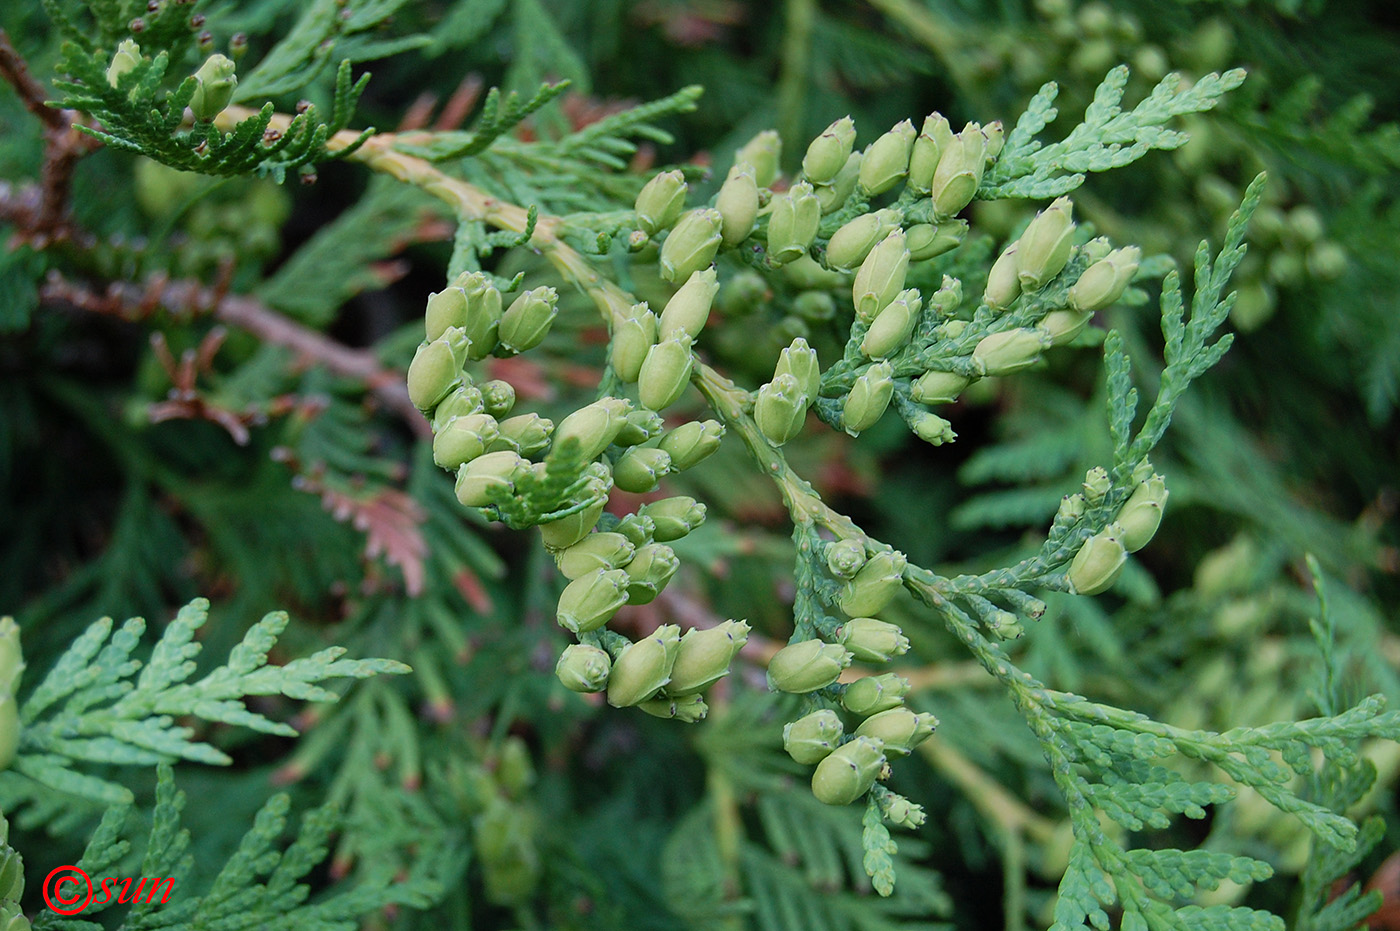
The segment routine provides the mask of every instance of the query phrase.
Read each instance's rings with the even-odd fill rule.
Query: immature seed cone
[[[1129,246],[1112,251],[1104,258],[1090,265],[1070,289],[1068,295],[1070,305],[1077,310],[1087,312],[1097,311],[1111,305],[1120,298],[1136,273],[1141,255],[1140,249]]]
[[[668,695],[679,696],[700,692],[729,673],[732,662],[746,642],[750,626],[743,620],[727,620],[721,624],[704,630],[692,627],[681,640],[671,674],[672,680],[666,687]]]
[[[861,152],[853,152],[847,159],[845,165],[829,183],[816,185],[814,190],[823,216],[835,212],[844,206],[854,192],[857,183],[862,156]]]
[[[604,626],[627,601],[627,585],[630,580],[625,571],[599,569],[581,576],[570,583],[561,594],[557,610],[557,620],[560,626],[576,634],[592,631]]]
[[[1116,524],[1110,524],[1108,528],[1089,538],[1083,545],[1072,561],[1067,575],[1072,594],[1095,595],[1107,590],[1117,578],[1126,560],[1126,550],[1122,541],[1122,528]]]
[[[549,550],[559,550],[568,548],[581,541],[593,528],[601,516],[606,503],[606,498],[601,498],[592,504],[568,516],[539,525],[544,543]]]
[[[110,86],[116,88],[121,77],[130,72],[142,61],[140,46],[133,40],[128,38],[119,43],[117,51],[107,69],[106,77]]]
[[[1161,475],[1154,474],[1138,485],[1120,510],[1116,520],[1122,528],[1121,542],[1128,553],[1135,552],[1143,548],[1152,538],[1158,529],[1169,493]]]
[[[938,164],[931,181],[931,195],[935,219],[951,218],[969,204],[975,195],[985,169],[986,138],[977,124],[968,124],[961,133],[950,138],[940,153]]]
[[[771,687],[778,691],[794,693],[806,693],[822,688],[836,681],[840,674],[851,662],[851,654],[842,646],[813,639],[789,645],[778,651],[770,661],[768,669],[768,680]]]
[[[737,162],[730,170],[717,196],[716,207],[722,216],[721,237],[724,246],[734,247],[743,241],[753,229],[759,208],[759,194],[753,167]]]
[[[717,420],[690,421],[666,433],[659,441],[658,448],[670,455],[672,471],[682,471],[698,464],[718,449],[725,431],[724,425]]]
[[[613,397],[605,397],[575,411],[564,418],[554,431],[551,456],[562,450],[567,445],[577,441],[580,457],[585,460],[593,460],[612,444],[626,423],[626,416],[631,408],[631,402],[625,399]]]
[[[439,339],[421,344],[408,368],[407,383],[410,399],[419,410],[429,412],[462,382],[462,369],[467,359],[468,340],[461,329],[453,327],[447,329]]]
[[[913,261],[922,261],[939,256],[959,246],[965,239],[969,228],[967,222],[961,219],[947,219],[937,225],[919,224],[906,229],[906,241]]]
[[[557,293],[553,287],[542,286],[526,292],[517,297],[503,314],[498,327],[499,346],[508,353],[515,354],[527,351],[541,343],[548,333],[557,314]]]
[[[625,383],[635,383],[638,379],[645,357],[656,341],[660,321],[645,302],[633,306],[628,316],[614,327],[609,359],[616,373]]]
[[[1045,332],[1032,328],[1017,328],[991,334],[980,340],[974,349],[972,357],[973,365],[980,374],[991,376],[1004,376],[1029,368],[1038,361],[1043,350],[1050,345],[1050,336]]]
[[[842,697],[842,704],[848,711],[861,716],[873,715],[902,705],[910,687],[910,681],[892,672],[881,675],[861,678],[850,684]]]
[[[838,748],[819,762],[812,778],[812,790],[815,797],[824,804],[837,805],[850,804],[863,795],[871,788],[885,765],[882,741],[866,737],[857,737]]]
[[[897,707],[874,714],[861,723],[855,731],[856,735],[882,740],[884,751],[891,755],[905,755],[933,734],[938,722],[932,714],[914,712],[906,707]]]
[[[842,539],[828,545],[825,552],[827,568],[836,578],[851,579],[863,567],[866,561],[865,547],[860,541],[853,539]]]
[[[671,226],[680,215],[685,199],[687,187],[682,171],[674,170],[659,173],[644,185],[636,200],[635,207],[639,227],[649,235]]]
[[[683,281],[693,273],[711,265],[721,243],[721,232],[724,219],[718,210],[711,208],[698,208],[683,215],[667,237],[661,248],[659,261],[662,278],[673,283]]]
[[[1018,243],[1012,243],[1003,252],[993,265],[989,273],[988,281],[983,300],[990,307],[995,310],[1004,310],[1010,306],[1022,292],[1017,270],[1017,259]]]
[[[837,629],[837,641],[847,648],[857,660],[875,663],[883,663],[908,651],[910,644],[899,626],[871,617],[858,617],[850,620]]]
[[[549,445],[554,426],[551,421],[532,412],[498,421],[498,438],[487,446],[487,451],[493,452],[507,449],[517,452],[523,457],[530,457],[542,451]]]
[[[873,320],[880,310],[894,299],[904,287],[910,257],[904,232],[897,228],[872,249],[861,265],[854,278],[852,289],[854,306],[858,317],[867,322]]]
[[[670,681],[670,673],[678,651],[679,629],[676,625],[664,625],[650,635],[625,647],[614,662],[607,692],[607,701],[615,707],[625,707],[639,704],[651,698]]]
[[[911,151],[909,171],[906,183],[908,187],[918,192],[927,193],[931,190],[932,181],[943,149],[951,139],[953,134],[947,120],[941,114],[934,112],[925,119],[918,137],[914,142]]]
[[[737,151],[735,155],[735,163],[742,162],[753,166],[757,185],[763,188],[770,187],[778,175],[782,146],[781,139],[776,131],[766,130],[759,133]]]
[[[911,399],[917,403],[923,404],[952,403],[971,382],[971,378],[950,372],[938,371],[929,371],[913,382],[910,394]]]
[[[499,490],[509,494],[514,492],[514,481],[526,464],[517,453],[506,451],[479,456],[459,468],[455,484],[456,496],[461,504],[468,507],[484,507],[492,503],[493,495]]]
[[[815,238],[821,218],[821,207],[811,185],[806,182],[799,182],[783,194],[777,195],[773,200],[767,233],[768,254],[771,261],[780,264],[790,262],[805,254]]]
[[[648,350],[639,372],[638,387],[640,401],[646,407],[655,411],[661,411],[679,399],[688,384],[693,366],[693,356],[690,337],[682,330],[672,336],[662,340]]]
[[[856,134],[853,120],[848,115],[833,122],[824,132],[810,143],[802,161],[803,174],[814,185],[826,184],[832,181],[844,166],[851,153]]]
[[[768,440],[776,445],[783,445],[801,432],[804,424],[809,400],[802,390],[795,375],[785,373],[775,376],[774,380],[760,387],[754,402],[754,418],[759,430]]]
[[[1025,291],[1037,291],[1062,271],[1069,259],[1073,246],[1072,203],[1068,197],[1060,197],[1033,219],[1018,241],[1017,260],[1017,272],[1021,287]]]
[[[633,447],[618,458],[613,467],[613,476],[616,487],[624,491],[641,494],[655,490],[660,480],[672,471],[670,456],[663,450],[653,447]]]
[[[500,434],[496,419],[485,413],[456,417],[433,437],[433,454],[435,465],[454,472],[462,465],[484,454],[489,446]]]
[[[838,604],[843,612],[852,617],[872,616],[882,610],[902,587],[902,576],[908,560],[901,552],[881,552],[871,557],[845,586],[838,599]]]
[[[871,365],[857,378],[846,399],[842,413],[842,428],[851,435],[855,435],[871,427],[883,416],[893,396],[892,368],[888,362],[880,362]]]
[[[705,718],[708,712],[708,706],[702,695],[693,694],[679,698],[663,696],[640,703],[638,707],[644,712],[660,718],[677,720],[683,723],[695,723]]]
[[[716,271],[710,268],[694,272],[667,303],[659,319],[657,334],[659,339],[666,339],[682,331],[693,340],[697,337],[707,322],[714,298],[719,288]]]
[[[679,569],[679,560],[671,547],[661,543],[650,543],[638,547],[633,558],[623,569],[628,574],[627,593],[627,603],[634,605],[651,603]]]
[[[783,735],[784,748],[797,763],[809,765],[818,763],[832,752],[843,735],[843,725],[835,711],[824,709],[806,715],[784,726]]]
[[[648,518],[654,523],[653,538],[656,542],[664,543],[680,539],[704,522],[707,508],[690,496],[674,496],[647,504],[638,509],[639,516]]]
[[[885,359],[897,354],[907,345],[919,320],[923,302],[918,290],[909,289],[902,292],[879,312],[870,325],[861,345],[861,353],[872,359]]]
[[[810,347],[804,338],[798,337],[793,340],[791,344],[780,352],[778,361],[775,367],[775,377],[790,373],[795,378],[799,389],[807,398],[809,403],[817,397],[820,389],[821,369],[816,351]]]
[[[607,652],[595,646],[579,644],[573,644],[565,648],[556,665],[556,675],[564,686],[572,691],[583,693],[594,693],[604,690],[607,686],[612,664]]]
[[[911,122],[906,119],[875,140],[866,150],[862,161],[858,178],[858,187],[865,193],[873,196],[888,190],[900,182],[908,173],[911,149],[917,134]]]
[[[237,81],[235,63],[223,54],[214,54],[205,61],[195,74],[196,87],[189,104],[196,120],[202,122],[210,122],[231,103]]]
[[[899,225],[900,213],[887,209],[861,215],[849,221],[833,233],[827,246],[826,261],[830,267],[845,271],[859,266],[878,242],[882,240]]]
[[[634,558],[636,548],[625,536],[616,532],[600,532],[588,534],[574,544],[556,553],[557,565],[562,575],[572,581],[592,571],[618,569]]]

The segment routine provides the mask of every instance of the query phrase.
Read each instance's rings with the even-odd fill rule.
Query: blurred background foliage
[[[929,810],[928,824],[901,842],[900,887],[888,901],[872,895],[859,864],[859,815],[815,804],[778,745],[780,714],[755,663],[715,696],[710,720],[693,729],[598,708],[559,688],[551,669],[564,640],[550,617],[560,583],[537,539],[465,518],[413,421],[376,389],[412,356],[426,294],[443,286],[453,226],[426,196],[335,162],[300,182],[184,176],[106,148],[83,158],[73,181],[74,238],[38,241],[4,213],[0,221],[0,529],[0,606],[21,622],[29,667],[41,670],[94,617],[145,615],[157,628],[196,593],[215,602],[205,655],[220,655],[267,609],[293,614],[282,648],[296,656],[329,642],[413,664],[415,676],[359,683],[342,704],[297,712],[301,740],[211,732],[234,766],[177,769],[177,783],[203,803],[186,811],[199,868],[215,870],[274,784],[292,787],[298,806],[337,800],[349,812],[329,872],[395,872],[431,855],[444,882],[438,908],[367,915],[372,928],[783,928],[1042,927],[1068,845],[1065,818],[1033,738],[990,680],[906,598],[889,616],[911,635],[912,708],[936,712],[943,725],[893,787]],[[1220,109],[1190,120],[1191,144],[1089,182],[1076,197],[1079,215],[1101,232],[1187,267],[1201,235],[1218,240],[1246,182],[1263,168],[1271,178],[1237,285],[1235,348],[1185,401],[1154,463],[1173,489],[1163,528],[1109,596],[1049,596],[1050,610],[1011,651],[1022,667],[1049,683],[1186,726],[1220,728],[1309,715],[1319,664],[1306,621],[1318,612],[1302,557],[1313,552],[1328,576],[1349,701],[1375,690],[1400,699],[1397,404],[1400,400],[1400,13],[1378,0],[994,0],[568,0],[438,0],[400,6],[388,22],[342,39],[335,53],[374,73],[353,125],[455,128],[471,117],[487,86],[531,95],[543,79],[573,84],[517,131],[520,140],[551,138],[632,104],[702,84],[698,110],[664,121],[673,143],[641,147],[631,167],[694,163],[707,197],[740,144],[765,127],[781,130],[792,169],[805,141],[848,112],[866,140],[893,123],[938,109],[952,121],[1013,119],[1044,80],[1059,82],[1063,112],[1079,113],[1108,67],[1128,62],[1139,95],[1171,69],[1189,76],[1242,65],[1251,77]],[[788,446],[795,467],[873,534],[944,574],[985,569],[1033,551],[1060,499],[1108,449],[1096,353],[1058,355],[1047,369],[979,384],[951,409],[957,444],[931,449],[895,427],[851,439],[818,428]],[[711,521],[677,545],[683,574],[631,623],[745,617],[771,644],[790,633],[791,544],[777,493],[731,444],[664,487],[708,502]],[[819,281],[737,282],[720,295],[717,366],[756,385],[791,338],[805,334],[825,357],[840,346]],[[1256,889],[1223,884],[1214,896],[1286,913],[1311,842],[1298,825],[1246,796],[1205,820],[1138,839],[1153,847],[1190,828],[1188,842],[1265,859],[1281,875]],[[636,184],[567,155],[533,164],[505,147],[470,167],[472,181],[553,212],[628,208]],[[493,364],[548,416],[587,392],[606,339],[586,301],[572,295],[542,354]],[[31,877],[74,857],[97,814],[50,798],[5,800]],[[1373,927],[1400,927],[1400,879],[1387,856],[1400,847],[1396,748],[1372,746],[1380,783],[1360,808],[1386,816],[1387,835],[1354,876],[1396,886]],[[14,204],[41,171],[39,124],[8,88],[0,90],[0,202]],[[243,32],[255,61],[297,22],[299,7],[278,0],[206,3],[215,46]],[[0,23],[42,82],[51,76],[59,41],[39,3],[0,6]],[[342,366],[236,314],[210,314],[211,297],[227,292],[340,345],[361,368]],[[1161,338],[1147,308],[1118,307],[1109,316],[1144,371],[1155,372]],[[974,204],[973,233],[1005,241],[1036,205]],[[538,259],[510,252],[495,272],[554,284]],[[149,801],[155,778],[122,774]],[[329,72],[299,95],[325,100]]]

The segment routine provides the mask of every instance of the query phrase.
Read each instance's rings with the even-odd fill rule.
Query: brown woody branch
[[[265,342],[289,348],[305,361],[325,366],[332,373],[361,382],[380,403],[403,419],[421,437],[432,435],[428,423],[409,398],[403,372],[382,365],[371,351],[348,347],[279,314],[256,299],[205,287],[194,281],[154,278],[145,285],[114,281],[102,292],[52,273],[39,292],[42,301],[129,319],[141,319],[159,308],[185,315],[209,314],[224,323],[245,330]]]
[[[20,235],[37,248],[43,248],[53,241],[75,238],[79,233],[68,221],[67,216],[74,166],[79,159],[100,145],[97,140],[75,128],[78,124],[92,125],[83,115],[73,110],[52,108],[47,105],[48,94],[30,71],[26,62],[14,47],[5,31],[0,28],[0,75],[14,88],[26,109],[43,123],[44,153],[38,199],[22,212],[6,216],[20,228]]]

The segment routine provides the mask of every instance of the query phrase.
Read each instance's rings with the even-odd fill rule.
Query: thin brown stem
[[[334,374],[361,382],[384,406],[402,418],[421,437],[432,435],[425,417],[411,404],[403,372],[382,365],[372,352],[348,347],[281,315],[255,299],[242,295],[228,294],[192,281],[155,279],[145,286],[114,281],[103,293],[53,274],[41,289],[40,296],[44,302],[66,304],[83,310],[131,319],[146,316],[159,307],[181,314],[210,314],[221,321],[255,335],[264,342],[289,348],[303,359],[322,365]]]

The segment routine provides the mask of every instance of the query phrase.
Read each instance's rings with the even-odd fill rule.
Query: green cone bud
[[[687,188],[683,173],[677,170],[658,173],[644,185],[635,202],[638,226],[649,235],[670,227],[679,217],[684,204]]]
[[[1085,328],[1093,316],[1093,311],[1055,310],[1046,314],[1035,327],[1048,338],[1050,347],[1063,346],[1073,341]]]
[[[506,450],[514,451],[527,458],[544,450],[549,444],[554,425],[551,421],[534,413],[513,417],[500,421],[498,425],[498,438],[487,446],[487,452]]]
[[[620,568],[632,560],[637,548],[622,534],[614,532],[588,533],[578,542],[556,553],[557,565],[562,575],[571,580],[575,580],[590,572]]]
[[[759,208],[759,195],[753,168],[746,164],[736,163],[730,170],[716,198],[716,208],[722,216],[721,239],[723,244],[732,247],[740,243],[752,232]]]
[[[833,752],[844,732],[842,723],[835,710],[823,709],[806,715],[785,725],[783,731],[783,747],[796,762],[806,765],[816,764]]]
[[[858,737],[842,745],[818,763],[812,779],[812,793],[821,802],[832,805],[845,805],[854,802],[869,790],[886,765],[881,741],[866,737]]]
[[[625,417],[623,426],[614,440],[615,444],[625,447],[640,445],[660,433],[664,427],[664,419],[654,411],[643,409],[630,411]]]
[[[989,273],[988,281],[983,300],[990,308],[1000,311],[1007,309],[1021,293],[1021,286],[1017,271],[1017,255],[1019,243],[1011,243],[993,265]]]
[[[653,539],[658,542],[669,542],[682,538],[705,521],[706,507],[689,496],[674,496],[644,505],[639,509],[638,514],[651,520],[654,524]]]
[[[956,439],[956,434],[948,420],[930,412],[921,412],[914,417],[910,423],[911,430],[922,440],[934,446],[941,446]]]
[[[523,293],[513,301],[502,317],[498,328],[499,344],[502,349],[511,354],[524,352],[538,345],[548,333],[557,314],[557,293],[553,287],[542,286]]]
[[[670,456],[672,471],[682,471],[690,468],[702,461],[718,449],[725,431],[724,425],[714,420],[688,422],[666,433],[659,441],[658,447]]]
[[[1089,505],[1096,505],[1101,502],[1111,487],[1111,480],[1106,469],[1100,465],[1086,471],[1086,478],[1082,485],[1085,499]]]
[[[825,552],[827,568],[837,578],[848,579],[853,578],[864,565],[867,560],[864,544],[854,539],[842,539],[829,544]]]
[[[484,413],[485,409],[480,392],[471,382],[470,376],[462,372],[462,383],[439,402],[433,412],[432,427],[435,433],[444,429],[450,421],[456,417]]]
[[[859,679],[849,685],[841,699],[843,707],[855,714],[863,716],[873,715],[901,705],[910,688],[910,681],[894,673],[888,673],[883,675],[864,677]]]
[[[0,618],[0,694],[14,695],[18,690],[21,675],[26,666],[23,660],[19,627],[12,617]]]
[[[642,702],[637,706],[643,711],[659,718],[679,720],[683,723],[696,723],[705,718],[708,712],[708,706],[701,695],[693,694],[681,698],[661,697]]]
[[[693,364],[690,337],[682,331],[669,338],[662,340],[648,350],[639,373],[638,386],[641,403],[651,410],[660,411],[677,401],[683,393],[689,381]]]
[[[1001,121],[997,120],[982,128],[982,133],[986,141],[986,159],[990,162],[994,161],[1000,153],[1005,144],[1005,130]]]
[[[856,379],[842,409],[842,428],[853,436],[871,427],[883,416],[893,395],[892,369],[888,362],[879,362],[871,365]]]
[[[899,626],[871,617],[858,617],[850,620],[836,630],[837,641],[847,648],[857,660],[875,663],[887,662],[893,657],[902,655],[908,651],[910,644]]]
[[[1072,201],[1067,197],[1058,197],[1048,208],[1036,215],[1020,238],[1016,257],[1018,278],[1022,289],[1026,291],[1037,291],[1062,271],[1069,259],[1073,246]]]
[[[1108,528],[1089,538],[1074,557],[1068,571],[1068,578],[1071,594],[1095,595],[1108,589],[1117,578],[1126,560],[1126,550],[1121,539],[1121,526],[1111,523]]]
[[[692,340],[697,337],[707,322],[712,304],[719,287],[716,270],[712,268],[693,272],[667,303],[659,319],[658,339],[666,339],[683,330]]]
[[[885,818],[891,824],[908,829],[914,829],[923,825],[926,821],[927,815],[922,807],[913,803],[908,799],[902,796],[892,794],[889,798],[885,811]]]
[[[473,414],[454,418],[444,429],[436,433],[433,440],[433,455],[435,464],[444,469],[455,471],[462,465],[484,454],[489,446],[499,435],[498,422],[488,414]]]
[[[596,525],[601,516],[606,504],[606,497],[601,496],[591,504],[565,517],[539,524],[544,544],[548,550],[560,550],[573,546],[586,537]]]
[[[939,161],[930,184],[934,216],[938,218],[952,217],[968,205],[976,194],[985,168],[986,139],[977,124],[968,124],[960,134],[951,137],[940,153]]]
[[[804,338],[798,337],[787,347],[782,350],[775,368],[775,377],[790,373],[796,380],[799,389],[810,400],[817,398],[820,389],[821,369],[816,351],[810,347]]]
[[[462,330],[454,327],[449,329],[438,339],[420,345],[408,369],[407,382],[410,398],[416,407],[425,412],[430,411],[457,386],[462,383],[462,369],[467,359],[468,340]]]
[[[971,383],[972,379],[952,372],[929,371],[913,382],[910,394],[912,400],[920,404],[951,403]]]
[[[917,134],[911,122],[905,119],[874,141],[865,151],[861,164],[858,179],[858,189],[869,195],[877,195],[893,187],[908,174],[912,146]]]
[[[980,340],[974,349],[972,358],[974,366],[980,374],[991,376],[1003,376],[1028,368],[1038,362],[1041,352],[1051,344],[1048,334],[1033,328],[1019,328],[992,334]]]
[[[1072,521],[1077,520],[1086,512],[1086,500],[1084,495],[1077,493],[1063,496],[1057,512],[1056,519]]]
[[[630,577],[621,569],[610,570],[598,569],[574,579],[560,595],[556,616],[559,625],[573,633],[578,634],[602,628],[627,601],[627,585]]]
[[[712,263],[720,245],[723,219],[719,211],[712,208],[701,208],[684,213],[662,245],[660,252],[660,267],[662,278],[673,283],[683,281],[695,272],[709,267]]]
[[[814,191],[823,215],[835,212],[842,208],[854,192],[858,179],[862,156],[861,152],[853,152],[848,158],[845,165],[829,184],[816,185]]]
[[[582,644],[572,644],[563,651],[556,665],[555,672],[562,684],[571,691],[582,693],[594,693],[602,691],[607,687],[612,663],[607,652],[595,646]]]
[[[640,494],[654,490],[660,480],[672,471],[670,456],[663,450],[653,447],[633,447],[616,460],[613,467],[613,475],[616,486],[623,491]]]
[[[645,302],[632,306],[631,314],[615,327],[611,343],[609,360],[618,375],[625,383],[636,383],[647,353],[656,342],[659,323],[657,316],[651,311]]]
[[[833,233],[827,246],[826,261],[830,267],[847,271],[860,265],[878,242],[899,226],[900,213],[889,208],[859,216],[849,221]]]
[[[466,321],[462,326],[471,342],[468,355],[471,360],[477,361],[485,358],[497,348],[499,341],[499,328],[503,314],[503,300],[500,292],[493,283],[490,276],[477,272],[460,275],[456,283],[466,299]]]
[[[881,552],[870,558],[843,589],[837,603],[842,611],[851,617],[873,616],[879,613],[889,602],[902,586],[902,576],[907,564],[906,556],[897,552]]]
[[[866,332],[861,345],[862,353],[872,359],[886,359],[897,354],[907,345],[918,322],[922,305],[922,298],[917,290],[909,289],[902,292],[890,303],[880,310]]]
[[[745,316],[757,310],[771,295],[767,281],[761,274],[749,268],[736,274],[724,283],[718,298],[720,306],[724,313],[733,316]]]
[[[132,71],[142,60],[140,47],[134,40],[127,38],[120,43],[106,72],[107,81],[111,87],[116,88],[122,76]]]
[[[938,225],[920,224],[909,228],[906,232],[906,243],[913,261],[922,261],[936,257],[950,251],[960,245],[965,240],[968,230],[968,223],[963,219],[945,220]]]
[[[1109,306],[1119,299],[1136,273],[1141,255],[1140,249],[1131,246],[1114,250],[1106,257],[1090,265],[1070,289],[1068,295],[1070,306],[1080,311],[1093,312]]]
[[[793,301],[791,306],[792,312],[805,321],[814,322],[823,322],[831,320],[835,316],[836,306],[836,301],[830,293],[825,291],[803,291]]]
[[[492,380],[482,383],[477,387],[482,396],[482,402],[486,413],[498,418],[508,414],[514,406],[516,399],[515,389],[510,383],[502,380]]]
[[[852,656],[844,647],[813,639],[786,646],[773,656],[768,667],[768,682],[774,690],[792,693],[806,693],[822,688],[835,682],[845,668],[850,665]]]
[[[607,701],[615,707],[625,707],[639,704],[651,698],[670,681],[670,673],[678,651],[679,628],[674,625],[665,625],[643,639],[625,647],[614,662],[607,693]]]
[[[483,454],[461,466],[458,471],[455,486],[456,496],[461,504],[468,507],[483,507],[492,503],[493,496],[499,489],[513,494],[515,478],[527,464],[518,454],[508,451]]]
[[[593,460],[612,444],[626,422],[626,416],[631,408],[631,402],[621,398],[605,397],[588,405],[566,416],[554,430],[552,454],[562,450],[564,446],[572,441],[578,442],[581,459]]]
[[[754,418],[759,430],[773,444],[781,446],[800,433],[804,425],[809,401],[794,375],[785,374],[775,376],[774,380],[760,387],[757,393],[754,405]]]
[[[907,186],[920,193],[927,193],[931,191],[932,182],[943,148],[952,137],[951,129],[946,119],[940,114],[934,113],[925,118],[918,137],[913,144],[911,152]]]
[[[827,184],[832,181],[844,166],[851,153],[856,134],[853,120],[847,116],[833,122],[824,132],[810,143],[802,160],[802,172],[813,185]]]
[[[778,133],[772,130],[767,130],[759,133],[737,151],[735,155],[735,162],[747,163],[754,168],[756,182],[759,187],[769,187],[777,179],[781,156],[782,144]]]
[[[815,238],[821,218],[821,208],[811,185],[804,181],[794,185],[785,193],[775,196],[772,202],[767,233],[768,254],[771,261],[781,264],[792,261],[805,254]]]
[[[868,322],[903,290],[910,258],[903,230],[896,229],[872,249],[861,265],[855,276],[852,289],[854,306],[859,319]]]
[[[221,54],[214,54],[207,59],[194,75],[196,87],[189,104],[196,120],[203,122],[211,121],[228,106],[232,99],[237,82],[235,62]]]
[[[1161,476],[1155,474],[1138,485],[1120,510],[1116,520],[1122,528],[1121,540],[1126,552],[1136,552],[1145,546],[1155,534],[1159,526],[1169,493]]]
[[[679,560],[671,547],[660,543],[651,543],[638,547],[633,558],[624,568],[629,577],[628,590],[628,604],[636,605],[650,603],[666,586],[679,568]]]
[[[906,707],[897,707],[874,714],[861,723],[855,731],[856,735],[881,740],[886,753],[890,755],[905,755],[933,734],[938,722],[934,715],[926,713],[916,713]]]
[[[696,628],[689,630],[681,640],[671,674],[672,681],[666,686],[668,695],[679,696],[700,692],[729,673],[732,662],[746,642],[750,626],[743,620],[727,620],[717,626],[703,630]]]
[[[430,341],[435,340],[445,332],[448,327],[464,328],[467,322],[467,297],[461,288],[449,287],[442,291],[430,295],[425,311],[425,325],[426,339]]]

